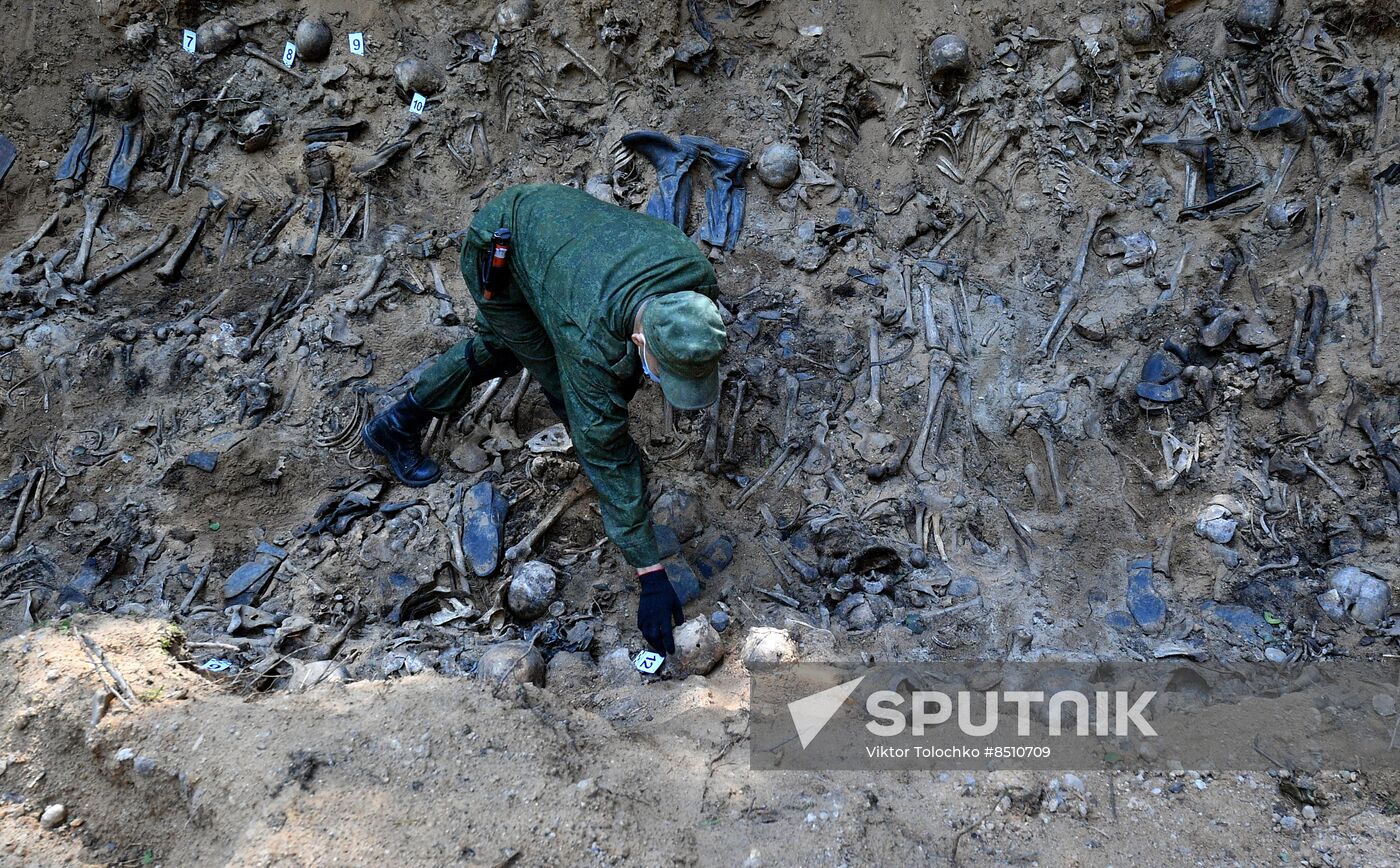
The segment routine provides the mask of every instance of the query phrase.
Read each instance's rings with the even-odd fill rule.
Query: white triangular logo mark
[[[865,675],[857,678],[789,703],[788,707],[803,750],[813,741],[842,705],[863,680]]]

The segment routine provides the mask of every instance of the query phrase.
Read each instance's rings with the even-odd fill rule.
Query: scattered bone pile
[[[644,128],[707,145],[714,166],[694,166],[696,189],[747,190],[747,206],[708,216],[703,195],[674,215],[717,262],[731,339],[720,404],[697,414],[672,414],[649,389],[634,404],[634,434],[649,460],[659,534],[690,614],[683,668],[700,672],[719,661],[731,622],[873,653],[923,656],[1316,658],[1396,641],[1391,599],[1400,490],[1400,370],[1394,350],[1396,183],[1400,182],[1393,5],[1340,2],[1110,4],[1075,15],[927,8],[918,14],[771,3],[507,3],[440,10],[410,4],[326,17],[270,3],[158,16],[130,4],[109,13],[61,118],[17,121],[18,161],[1,188],[0,426],[13,466],[1,483],[0,613],[6,633],[85,609],[170,616],[188,632],[194,667],[256,687],[437,670],[540,678],[557,653],[638,650],[631,578],[603,534],[565,437],[526,375],[483,388],[471,407],[428,435],[449,476],[424,492],[394,486],[357,442],[359,425],[412,381],[411,368],[464,334],[474,316],[456,270],[457,240],[476,206],[512,183],[552,181],[637,209],[654,197],[658,175],[623,138]]]

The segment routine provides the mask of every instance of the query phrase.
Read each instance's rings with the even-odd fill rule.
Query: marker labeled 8
[[[296,57],[297,51],[295,43],[288,41],[285,45],[282,57],[282,61],[285,67],[291,68],[294,64]]]

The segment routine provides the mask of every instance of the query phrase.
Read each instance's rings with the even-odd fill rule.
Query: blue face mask
[[[642,368],[645,375],[656,384],[661,384],[661,380],[648,366],[646,359],[647,353],[644,344],[639,352]]]

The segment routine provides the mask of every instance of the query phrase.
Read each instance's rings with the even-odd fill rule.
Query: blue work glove
[[[674,653],[673,627],[683,623],[684,619],[682,604],[670,582],[664,566],[658,566],[638,576],[641,586],[638,610],[638,628],[647,641],[657,652],[668,656]]]

